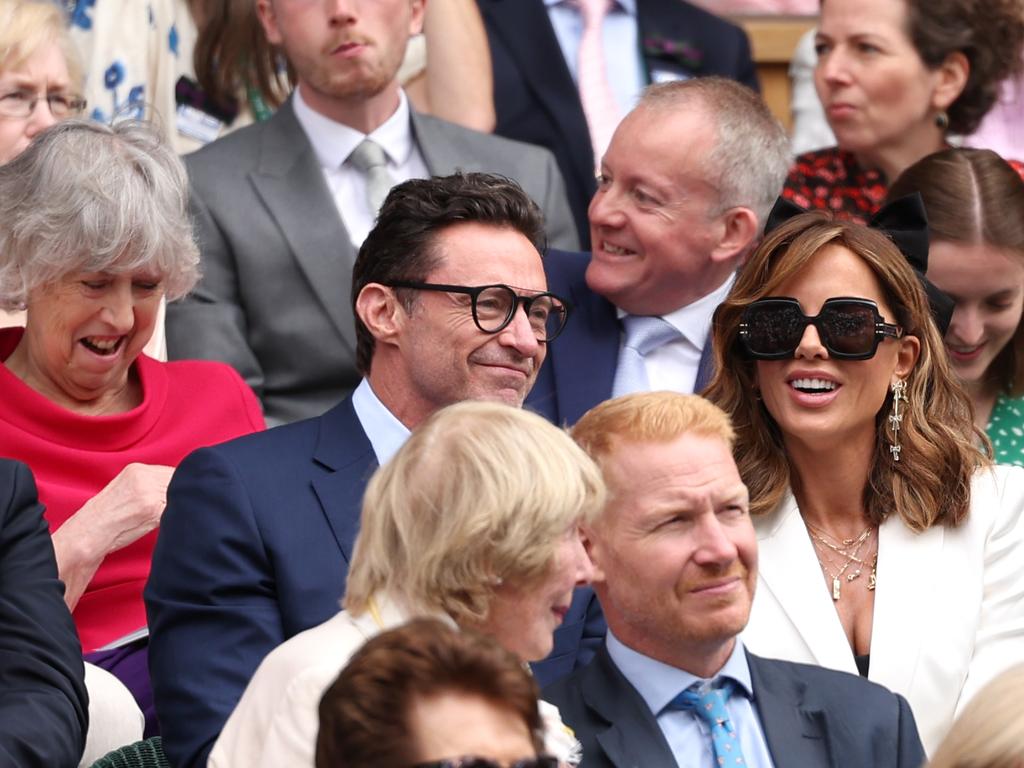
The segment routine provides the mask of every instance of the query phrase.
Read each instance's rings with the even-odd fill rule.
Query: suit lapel
[[[263,133],[259,168],[251,174],[252,183],[289,245],[291,252],[330,319],[353,355],[356,346],[354,317],[349,298],[352,268],[356,252],[344,227],[312,147],[297,120],[290,99],[267,123]]]
[[[833,750],[829,739],[826,712],[805,702],[805,684],[795,677],[784,673],[784,668],[766,663],[748,652],[747,656],[750,669],[756,708],[773,762],[776,766],[834,766],[838,764],[832,756]]]
[[[943,615],[942,596],[938,590],[941,579],[928,578],[928,575],[943,572],[942,552],[946,532],[943,526],[936,526],[922,533],[914,533],[895,516],[890,516],[879,529],[879,546],[869,678],[904,694],[911,690],[916,663],[925,637],[930,630],[934,617]]]
[[[585,704],[608,723],[608,728],[595,734],[598,742],[611,763],[618,768],[632,768],[641,764],[646,768],[677,768],[677,763],[656,720],[641,697],[612,662],[603,644],[593,660],[581,674],[581,693]]]
[[[759,542],[759,588],[768,590],[777,601],[794,628],[801,636],[818,665],[857,674],[857,670],[851,649],[826,586],[809,537],[792,494],[788,493],[778,511],[769,517],[755,521]]]
[[[555,341],[566,354],[552,354],[552,363],[560,420],[567,424],[573,424],[591,407],[611,397],[614,375],[617,365],[621,331],[614,306],[601,297],[587,290],[583,284],[571,289],[569,299],[580,309],[567,325],[564,335]]]
[[[362,498],[370,476],[377,467],[377,461],[371,445],[356,415],[350,397],[320,417],[319,433],[312,460],[333,472],[313,480],[313,488],[336,540],[347,562],[351,562],[352,550],[359,527]]]
[[[494,20],[489,27],[505,46],[531,90],[562,133],[576,172],[593,185],[594,167],[593,151],[588,142],[581,142],[579,137],[589,137],[589,132],[576,87],[542,0],[478,0],[482,12]]]

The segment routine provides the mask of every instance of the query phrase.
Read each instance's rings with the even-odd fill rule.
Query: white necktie
[[[624,343],[621,349],[613,382],[612,396],[616,397],[622,395],[649,390],[650,386],[644,358],[651,352],[669,342],[681,337],[681,333],[673,326],[658,316],[643,316],[627,315],[622,320],[625,333]]]
[[[366,177],[367,201],[371,211],[375,217],[390,190],[396,182],[387,170],[387,158],[382,146],[367,138],[362,141],[350,154],[348,160],[356,170],[360,171]]]

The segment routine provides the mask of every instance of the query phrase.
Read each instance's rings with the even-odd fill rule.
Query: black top
[[[868,677],[869,672],[870,654],[863,655],[855,655],[855,662],[860,676],[866,678]]]

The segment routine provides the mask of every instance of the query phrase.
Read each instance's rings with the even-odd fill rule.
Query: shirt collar
[[[611,8],[611,11],[620,10],[632,16],[636,16],[636,0],[613,0]],[[550,7],[562,5],[571,6],[575,4],[572,0],[544,0],[546,7]]]
[[[664,320],[674,327],[691,343],[698,349],[702,349],[705,345],[710,328],[713,315],[718,306],[724,301],[735,280],[735,272],[718,288],[694,302],[663,316]]]
[[[396,110],[383,124],[367,135],[342,123],[337,122],[313,110],[302,98],[300,86],[294,90],[293,107],[298,120],[308,137],[321,167],[336,170],[341,166],[360,142],[365,138],[371,138],[383,148],[391,164],[402,165],[407,161],[413,151],[413,139],[411,127],[409,102],[403,91],[399,90],[399,104]]]
[[[626,646],[609,630],[606,639],[608,653],[625,678],[630,682],[644,700],[654,716],[658,716],[679,693],[694,684],[709,682],[690,673],[646,656]],[[753,700],[752,685],[748,663],[742,642],[737,636],[731,656],[713,679],[724,677],[737,683],[735,691]]]
[[[411,431],[395,417],[379,399],[374,392],[367,379],[364,378],[352,394],[352,403],[358,419],[371,444],[380,466],[390,460],[409,437]]]

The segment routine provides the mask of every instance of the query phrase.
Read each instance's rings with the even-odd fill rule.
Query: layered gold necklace
[[[838,601],[841,596],[841,587],[844,581],[848,583],[855,581],[861,574],[866,566],[870,567],[867,589],[874,590],[876,586],[877,568],[877,545],[872,555],[870,543],[878,529],[870,524],[857,536],[847,539],[836,539],[805,520],[805,524],[812,540],[818,562],[826,576],[831,579],[833,600]],[[866,545],[866,552],[862,555]]]

